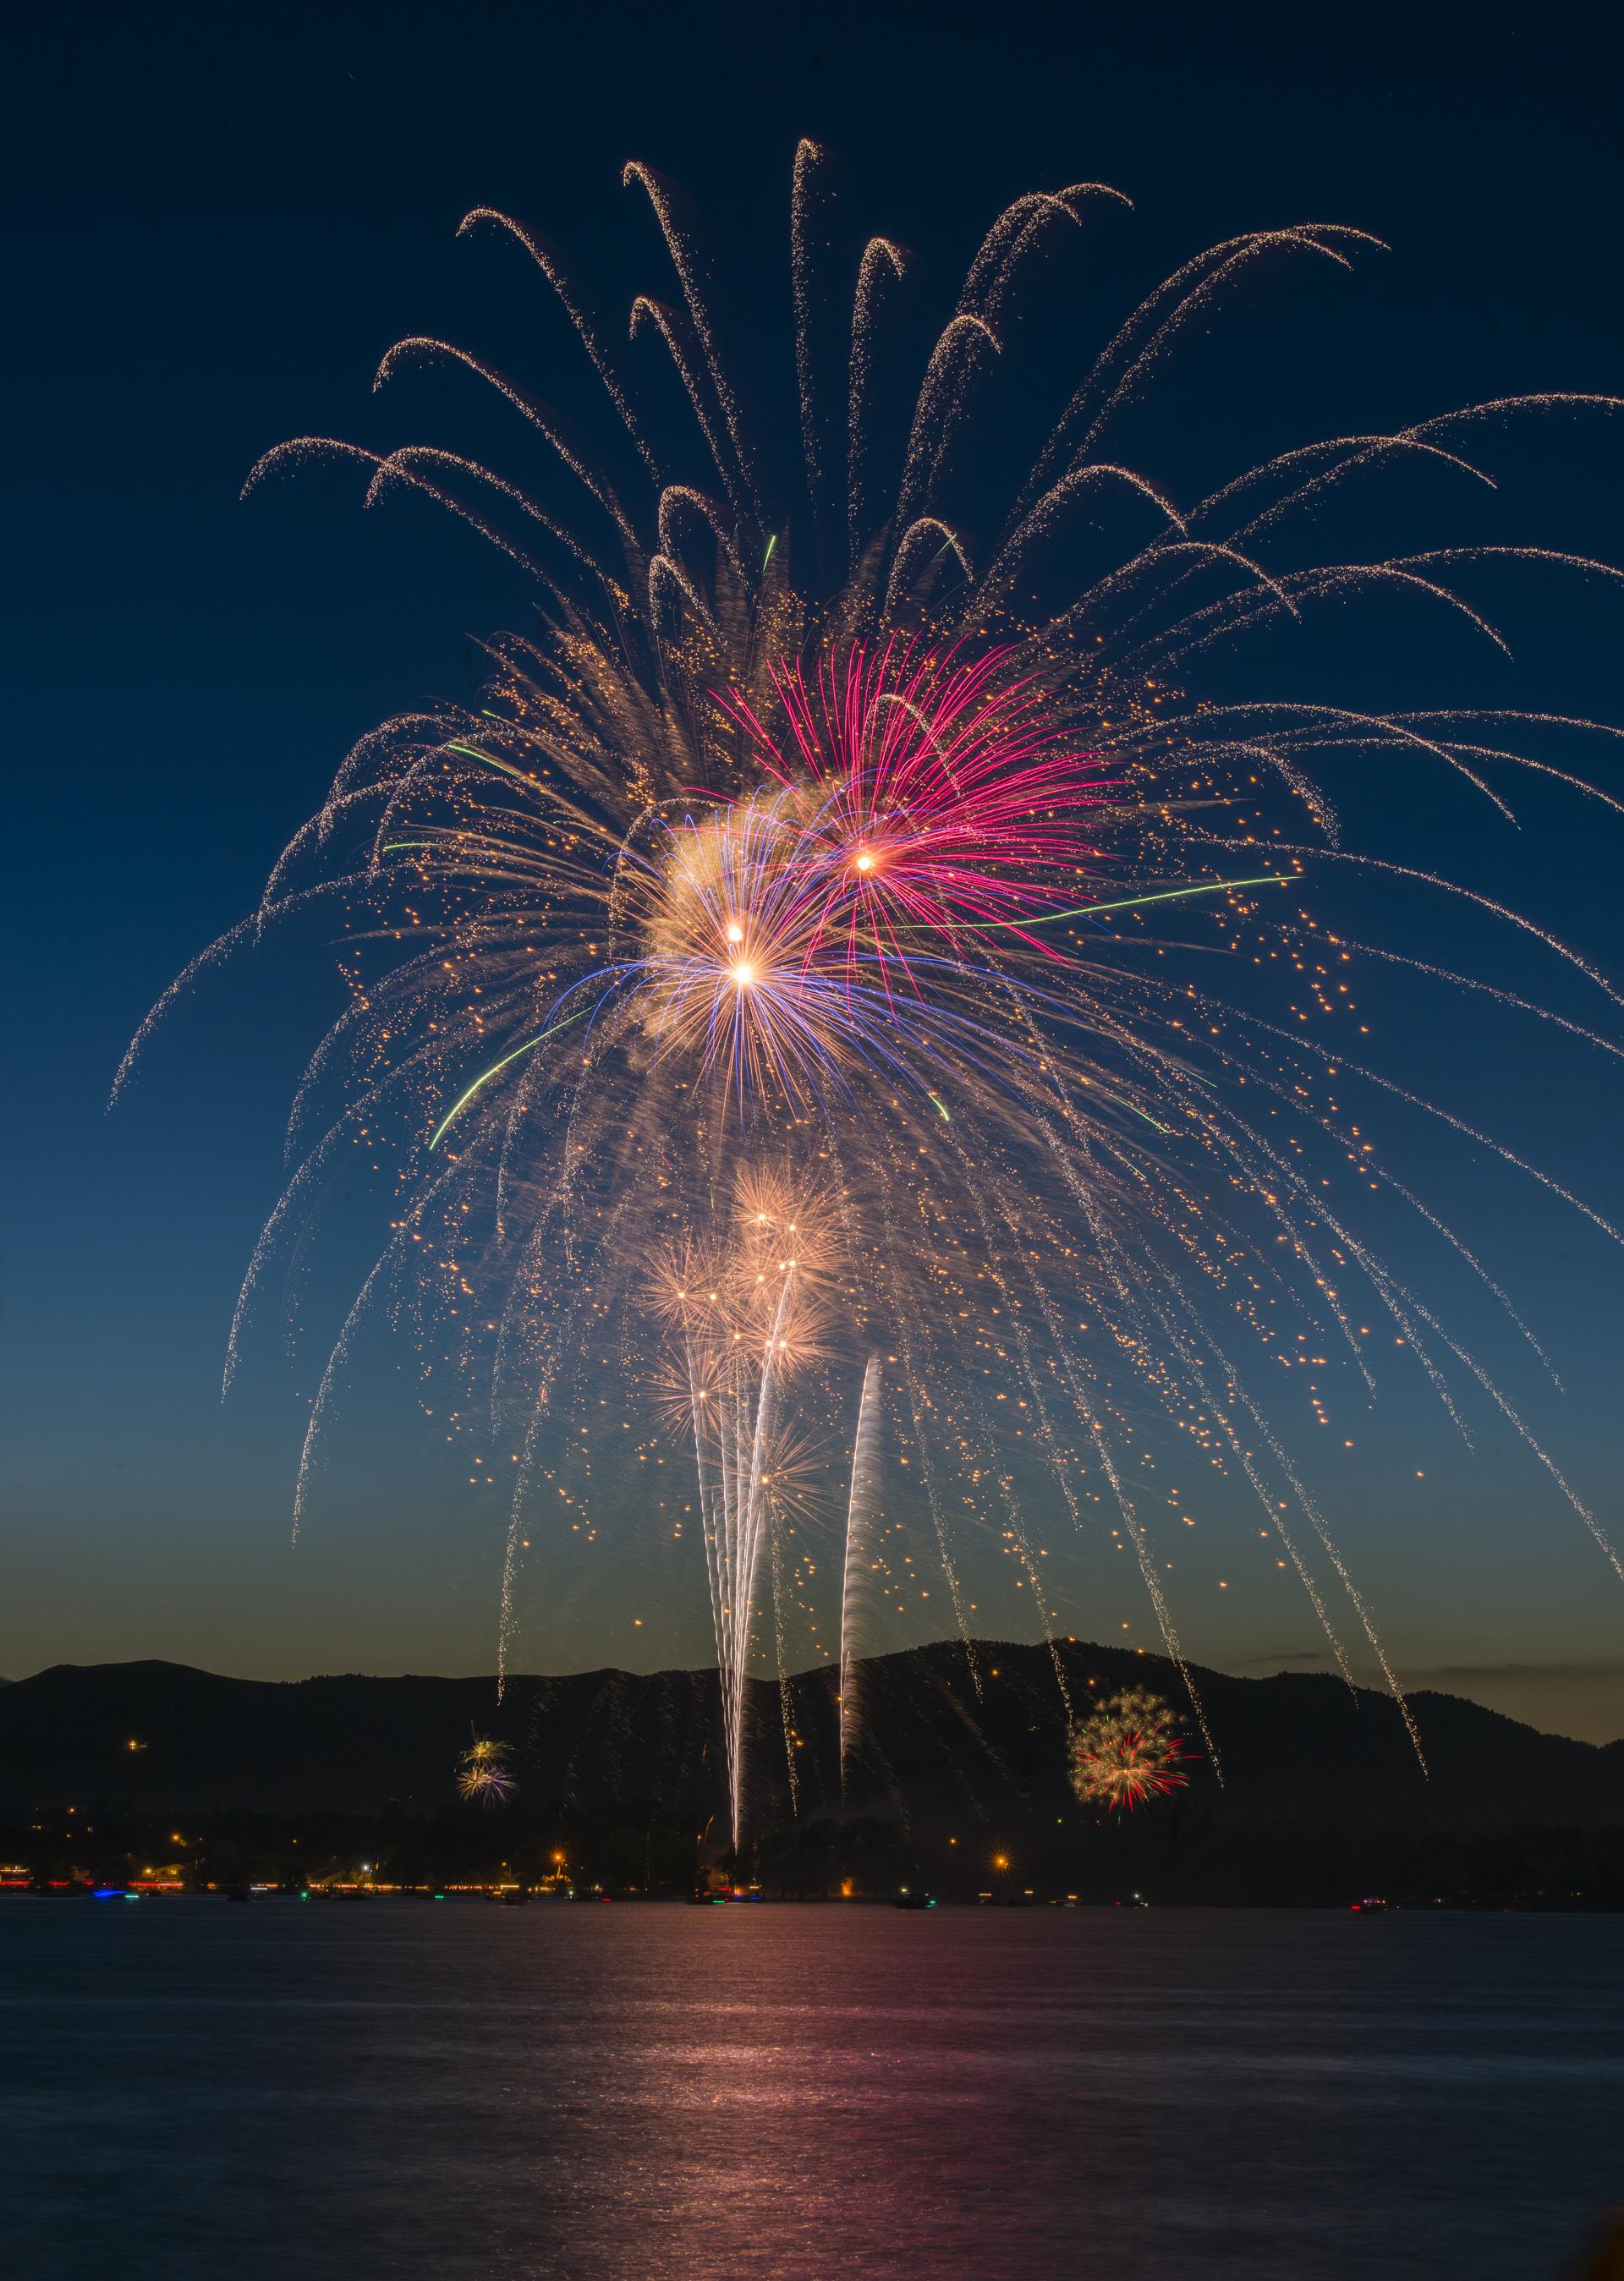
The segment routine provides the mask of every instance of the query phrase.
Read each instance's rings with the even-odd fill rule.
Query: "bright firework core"
[[[706,1069],[724,1068],[734,1095],[802,1105],[849,1081],[855,1067],[893,1068],[901,1039],[941,1029],[966,973],[989,973],[1025,929],[1063,913],[1098,854],[1084,820],[1108,795],[1108,772],[1070,735],[1066,707],[1048,677],[1017,651],[994,646],[975,655],[894,639],[873,647],[856,642],[824,656],[815,671],[784,662],[769,674],[774,727],[739,692],[723,692],[715,703],[762,777],[731,801],[661,817],[659,837],[626,853],[619,896],[631,923],[630,954],[601,976],[663,1053],[699,1052]],[[1058,950],[1032,938],[1040,955],[1062,963]]]

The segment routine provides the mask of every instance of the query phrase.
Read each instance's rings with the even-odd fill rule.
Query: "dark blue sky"
[[[367,394],[378,354],[418,329],[482,346],[545,385],[562,342],[512,249],[452,240],[469,205],[502,205],[553,231],[622,297],[661,274],[654,238],[617,187],[623,160],[646,157],[689,183],[731,269],[782,290],[788,160],[802,132],[841,154],[865,220],[909,243],[945,298],[984,225],[1018,191],[1098,177],[1133,196],[1133,274],[1145,285],[1199,244],[1270,221],[1342,220],[1390,241],[1340,298],[1317,286],[1257,314],[1265,348],[1293,334],[1316,376],[1303,431],[1417,417],[1468,399],[1545,386],[1624,391],[1624,193],[1612,111],[1621,41],[1575,11],[1327,12],[864,10],[621,12],[590,23],[540,7],[478,7],[152,19],[68,8],[13,51],[9,505],[7,1167],[4,1188],[5,1558],[0,1670],[155,1653],[245,1673],[489,1666],[497,1527],[430,1447],[383,1342],[362,1364],[306,1540],[289,1552],[287,1512],[308,1380],[263,1334],[228,1410],[216,1401],[220,1350],[241,1266],[276,1189],[287,1094],[334,986],[321,958],[263,959],[208,986],[164,1035],[127,1108],[104,1119],[105,1087],[129,1032],[174,970],[251,904],[267,864],[356,733],[401,705],[473,688],[476,636],[522,615],[518,584],[471,538],[408,506],[363,518],[352,476],[318,471],[238,504],[243,475],[269,443],[306,429],[392,443],[455,418],[450,398]],[[1528,1465],[1491,1438],[1474,1465],[1401,1398],[1376,1430],[1370,1473],[1342,1483],[1344,1528],[1409,1669],[1471,1673],[1450,1684],[1582,1732],[1624,1729],[1623,1593]],[[1570,1391],[1536,1421],[1615,1526],[1620,1274],[1583,1226],[1428,1141],[1422,1159],[1558,1353]],[[1617,1215],[1619,1087],[1598,1057],[1395,990],[1380,1008],[1390,1065],[1408,1068]],[[1372,800],[1368,837],[1475,878],[1624,973],[1615,833],[1535,800],[1521,835],[1409,789]],[[1431,691],[1624,718],[1620,607],[1572,582],[1506,595],[1520,677],[1473,681],[1452,639],[1384,627],[1368,690],[1343,667],[1349,699]],[[1510,533],[1624,557],[1624,429],[1597,420],[1504,451]],[[537,1614],[520,1660],[549,1666],[700,1657],[701,1592],[661,1578],[669,1620],[633,1635],[625,1620],[642,1589],[629,1543],[611,1590],[565,1622]],[[1246,1668],[1312,1649],[1298,1614],[1237,1595],[1188,1624],[1191,1651]],[[1257,391],[1243,356],[1180,416],[1246,430]],[[1586,1019],[1601,1009],[1528,956],[1496,975]],[[1435,955],[1471,963],[1481,942],[1441,920]],[[1119,1620],[1079,1590],[1071,1618],[1104,1634]]]

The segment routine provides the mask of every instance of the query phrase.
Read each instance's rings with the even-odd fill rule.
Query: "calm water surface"
[[[1099,2277],[1099,2280],[1555,2276],[1589,2215],[1624,2198],[1624,1920],[1220,1912],[940,1912],[919,1917],[862,1907],[253,1903],[201,1898],[163,1902],[0,1901],[0,2234],[9,2270],[58,2275],[541,2277],[566,2281],[707,2275]]]

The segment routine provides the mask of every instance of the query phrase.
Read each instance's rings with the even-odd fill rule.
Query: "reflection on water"
[[[11,2269],[64,2275],[375,2277],[403,2271],[570,2281],[715,2275],[961,2277],[1248,2279],[1553,2276],[1591,2211],[1624,2199],[1624,1920],[1226,1912],[894,1913],[878,1908],[258,1902],[246,1909],[201,1898],[141,1903],[0,1901],[0,2230]]]

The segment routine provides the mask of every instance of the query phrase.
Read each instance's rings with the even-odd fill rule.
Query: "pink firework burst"
[[[781,785],[810,785],[818,803],[807,823],[802,887],[809,955],[824,965],[831,949],[880,955],[908,971],[920,955],[962,958],[977,933],[994,929],[1024,936],[1027,924],[1058,914],[1077,894],[1098,854],[1085,818],[1116,793],[1105,758],[1079,746],[1056,717],[1053,689],[1012,647],[994,647],[976,654],[896,638],[878,646],[858,642],[819,658],[812,675],[799,662],[773,672],[784,722],[775,732],[737,692],[720,701],[745,729],[765,772]],[[1031,947],[1050,954],[1050,945],[1032,935]]]

